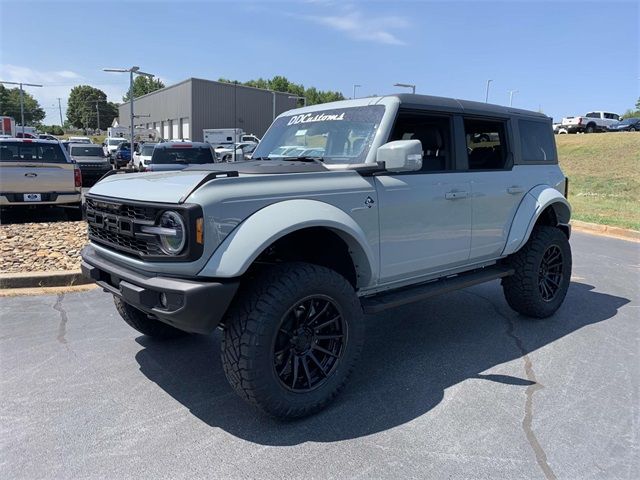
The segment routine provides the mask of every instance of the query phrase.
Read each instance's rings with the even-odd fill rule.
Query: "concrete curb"
[[[575,220],[572,220],[571,223],[573,230],[592,234],[617,238],[628,240],[636,242],[640,242],[640,232],[638,231],[613,226],[597,224]]]
[[[10,273],[0,274],[0,289],[28,288],[45,287],[55,287],[81,285],[93,282],[82,275],[80,270],[74,271],[50,271],[40,272]]]

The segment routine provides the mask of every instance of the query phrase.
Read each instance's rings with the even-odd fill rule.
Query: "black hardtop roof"
[[[527,110],[481,102],[444,97],[416,94],[402,93],[387,96],[398,98],[402,104],[428,107],[450,111],[456,111],[469,113],[486,114],[494,114],[504,116],[514,115],[531,117],[539,119],[551,119],[543,113]]]

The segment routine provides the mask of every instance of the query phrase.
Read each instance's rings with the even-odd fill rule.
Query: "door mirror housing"
[[[423,151],[420,140],[400,140],[389,142],[379,147],[377,151],[376,160],[378,163],[383,162],[387,171],[395,172],[412,171],[416,171],[422,169]]]

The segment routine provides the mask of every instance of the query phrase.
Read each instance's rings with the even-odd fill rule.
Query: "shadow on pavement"
[[[629,299],[596,292],[592,286],[573,282],[563,307],[550,319],[538,321],[528,320],[511,311],[492,284],[450,294],[367,319],[367,340],[360,361],[343,393],[327,409],[312,417],[292,422],[282,422],[268,418],[256,412],[235,395],[225,380],[219,356],[220,335],[190,337],[171,343],[158,343],[141,336],[136,340],[144,347],[136,356],[142,372],[205,423],[252,442],[267,445],[294,445],[308,441],[327,442],[361,437],[392,428],[413,420],[431,410],[442,400],[446,388],[468,379],[499,382],[524,388],[532,383],[525,378],[480,373],[509,361],[549,344],[586,326],[612,318]]]

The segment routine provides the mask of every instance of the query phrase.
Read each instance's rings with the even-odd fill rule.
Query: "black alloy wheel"
[[[334,372],[340,361],[348,341],[348,329],[338,305],[329,296],[315,295],[300,300],[286,312],[282,319],[274,344],[273,363],[276,374],[284,387],[295,392],[308,392],[322,386]]]
[[[563,271],[563,259],[562,252],[557,245],[551,245],[544,253],[542,257],[538,273],[538,288],[541,296],[544,301],[549,302],[553,300],[559,290],[562,283]]]

